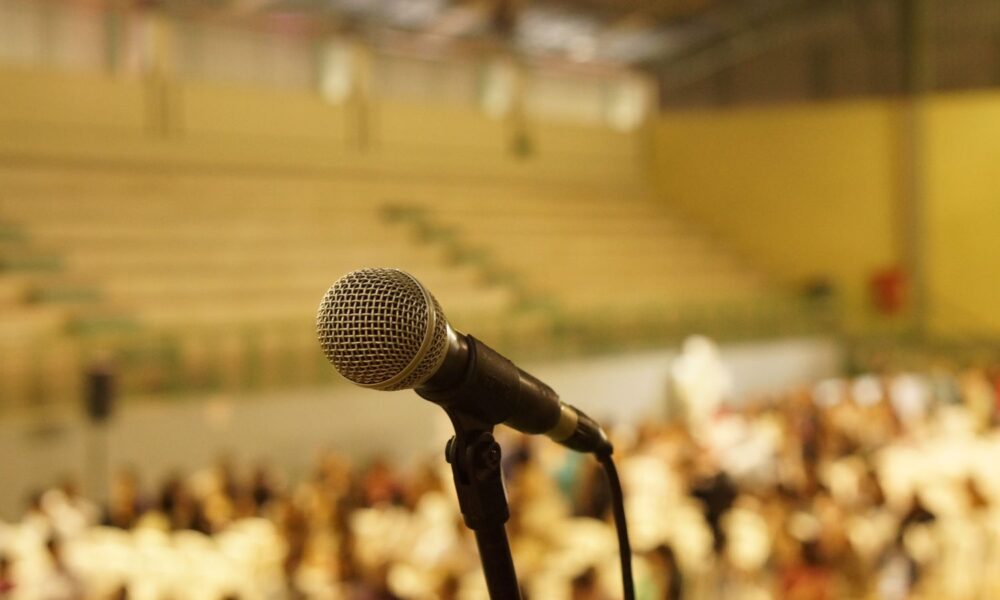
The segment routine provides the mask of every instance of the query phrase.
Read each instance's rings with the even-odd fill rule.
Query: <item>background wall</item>
[[[931,324],[935,330],[983,336],[1000,333],[1000,300],[995,293],[1000,271],[1000,92],[954,94],[935,98],[928,106],[925,162],[927,199],[926,209],[927,257],[927,274],[933,308]]]
[[[865,287],[873,271],[900,262],[901,186],[900,128],[904,126],[902,110],[895,101],[882,100],[726,110],[673,111],[661,115],[656,126],[655,180],[666,201],[716,229],[785,281],[798,284],[816,276],[830,277],[842,289],[855,322],[865,314]],[[1000,267],[997,242],[1000,218],[1000,93],[943,94],[927,100],[922,112],[922,152],[918,160],[924,197],[921,219],[927,236],[922,247],[928,291],[930,326],[945,334],[995,334],[1000,332],[1000,317],[992,290]]]
[[[896,259],[893,219],[894,186],[893,111],[885,102],[852,103],[704,111],[667,112],[660,117],[656,131],[655,178],[667,201],[715,229],[786,282],[799,283],[821,276],[831,278],[844,292],[849,304],[860,306],[865,282],[873,270],[892,264]]]

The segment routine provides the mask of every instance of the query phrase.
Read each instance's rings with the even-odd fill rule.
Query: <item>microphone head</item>
[[[317,317],[317,335],[326,357],[340,374],[357,385],[382,390],[397,390],[417,387],[433,375],[445,360],[448,344],[448,324],[436,299],[412,275],[396,269],[372,268],[352,271],[334,283],[326,293],[319,307]]]

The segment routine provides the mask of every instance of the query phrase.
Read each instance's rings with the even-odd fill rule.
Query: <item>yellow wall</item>
[[[1000,92],[958,94],[936,98],[927,109],[926,185],[927,195],[927,273],[933,307],[932,323],[938,330],[977,334],[1000,332]]]
[[[825,273],[841,284],[855,316],[865,314],[865,287],[872,271],[901,260],[899,236],[902,169],[899,150],[903,110],[893,101],[870,101],[751,109],[666,113],[658,121],[656,133],[655,179],[666,200],[712,227],[784,280],[792,283]],[[923,113],[924,150],[920,158],[924,204],[921,216],[925,230],[923,248],[930,325],[940,333],[1000,334],[1000,92],[938,96],[927,101]]]
[[[704,222],[786,282],[800,282],[819,275],[831,276],[842,288],[853,306],[862,304],[865,284],[872,271],[893,263],[897,254],[893,221],[895,180],[893,111],[887,104],[871,102],[812,106],[667,113],[657,123],[655,177],[668,202]]]

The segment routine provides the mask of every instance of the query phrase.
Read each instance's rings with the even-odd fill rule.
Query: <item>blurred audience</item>
[[[838,598],[973,599],[1000,597],[1000,447],[997,370],[935,368],[927,374],[899,373],[830,380],[769,398],[713,399],[711,411],[685,405],[668,419],[615,429],[613,435],[626,495],[635,555],[636,582],[639,600],[724,598],[818,600]],[[447,465],[436,457],[404,466],[380,456],[362,468],[336,452],[321,454],[310,473],[294,483],[263,463],[247,469],[227,458],[200,473],[168,475],[156,491],[142,488],[137,471],[123,468],[115,475],[103,510],[79,494],[72,480],[31,498],[19,523],[0,525],[0,598],[325,598],[349,600],[431,599],[452,600],[486,598],[474,541],[461,522]],[[509,531],[519,574],[528,600],[601,600],[620,596],[617,551],[604,476],[594,462],[548,442],[504,432],[505,468],[512,509]]]
[[[12,595],[16,587],[12,572],[12,565],[10,559],[5,555],[0,555],[0,598],[6,598]]]

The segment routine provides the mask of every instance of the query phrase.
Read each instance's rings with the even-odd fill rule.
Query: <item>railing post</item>
[[[175,68],[175,22],[161,11],[152,10],[146,14],[148,38],[144,66],[145,72],[147,104],[146,120],[147,130],[151,137],[160,138],[168,137],[180,131],[181,119],[179,107],[179,91]]]

